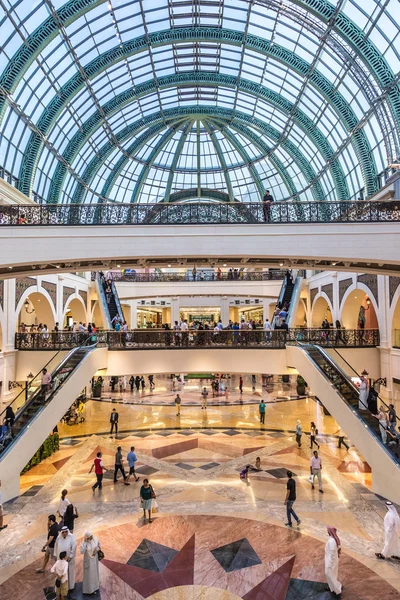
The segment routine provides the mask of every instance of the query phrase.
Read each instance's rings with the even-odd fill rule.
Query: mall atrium
[[[0,599],[195,600],[400,600],[400,0],[66,0],[0,0]]]

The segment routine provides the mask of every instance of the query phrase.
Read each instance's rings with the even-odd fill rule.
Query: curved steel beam
[[[225,180],[228,192],[229,200],[231,202],[234,200],[232,184],[224,154],[222,150],[219,142],[215,135],[215,132],[208,124],[206,119],[202,120],[203,124],[209,135],[217,155],[221,165]]]
[[[89,79],[94,77],[117,62],[147,49],[149,44],[154,48],[172,43],[176,44],[207,40],[211,42],[229,44],[239,46],[243,44],[249,49],[268,57],[275,59],[303,76],[308,74],[311,82],[329,102],[337,112],[346,129],[351,132],[358,122],[356,115],[347,102],[326,77],[315,69],[309,74],[310,64],[289,50],[262,38],[248,34],[245,38],[243,32],[214,28],[184,28],[156,33],[129,41],[106,52],[89,63],[85,68],[86,75]],[[47,106],[39,119],[37,126],[44,135],[48,134],[57,118],[65,106],[84,85],[82,74],[78,73],[67,82]],[[370,146],[365,132],[361,129],[354,133],[353,142],[362,170],[367,190],[370,194],[377,190],[376,168]],[[22,161],[20,175],[20,190],[30,196],[34,171],[35,171],[42,146],[42,139],[36,134],[31,134]]]
[[[183,130],[182,134],[175,151],[173,159],[171,164],[170,171],[168,178],[164,197],[164,201],[168,202],[170,201],[171,191],[174,176],[176,167],[183,148],[189,132],[193,125],[194,120],[190,120]]]
[[[154,113],[129,125],[116,135],[120,144],[124,142],[131,137],[136,135],[145,127],[153,127],[162,122],[165,127],[165,119],[169,122],[185,117],[193,119],[213,116],[233,123],[240,122],[248,124],[259,130],[262,134],[276,142],[280,137],[279,131],[259,119],[245,113],[222,108],[195,105],[188,107],[182,107]],[[324,192],[316,174],[309,162],[296,145],[288,139],[282,142],[282,147],[291,157],[295,161],[307,182],[311,182],[314,199],[325,199]],[[91,160],[86,169],[87,181],[91,181],[104,161],[115,148],[113,141],[108,141]],[[176,167],[187,134],[188,128],[180,140],[171,165],[164,200],[168,201]],[[134,144],[142,138],[138,138],[130,148],[132,154]],[[116,171],[113,176],[119,175]]]
[[[103,110],[106,115],[113,114],[127,104],[157,89],[164,89],[181,85],[199,85],[216,87],[223,86],[236,89],[237,87],[248,94],[261,99],[281,110],[285,114],[289,114],[293,111],[294,123],[306,133],[329,166],[339,199],[349,199],[349,193],[346,180],[341,166],[337,158],[333,157],[334,152],[329,142],[308,116],[299,109],[293,110],[293,104],[283,97],[272,90],[242,78],[238,81],[236,77],[214,73],[193,72],[169,75],[155,81],[151,80],[137,86],[135,92],[131,89],[120,94],[111,101],[104,105]],[[64,150],[63,155],[67,163],[72,163],[85,142],[102,124],[102,116],[96,111],[74,136]],[[48,201],[57,204],[67,169],[63,163],[59,163],[52,178],[52,186]],[[31,189],[34,173],[25,171],[21,174],[20,187],[24,188],[26,184]]]

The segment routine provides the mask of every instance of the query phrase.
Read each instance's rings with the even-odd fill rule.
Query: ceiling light
[[[59,269],[60,267],[60,265],[56,265],[56,268]]]
[[[168,268],[171,268],[171,264],[168,264]]]
[[[222,265],[225,267],[227,267],[227,264],[225,263]]]
[[[7,268],[11,270],[14,268],[11,266],[10,266]]]
[[[331,266],[336,266],[337,263],[335,262],[330,263],[333,265]]]
[[[122,266],[119,264],[116,265],[118,269],[119,268]]]
[[[280,263],[281,268],[283,265],[283,263]]]

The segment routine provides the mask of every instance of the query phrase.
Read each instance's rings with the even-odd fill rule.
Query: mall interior
[[[400,599],[400,36],[397,0],[69,0],[0,0],[0,600],[76,599],[123,600],[371,600]]]

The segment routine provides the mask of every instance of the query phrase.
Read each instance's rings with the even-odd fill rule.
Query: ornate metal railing
[[[262,281],[277,280],[281,281],[285,276],[285,271],[275,270],[256,272],[235,271],[218,273],[217,271],[204,270],[198,269],[194,275],[192,270],[183,273],[179,272],[162,272],[140,273],[128,273],[110,272],[106,275],[116,282],[129,282],[133,283],[140,282],[150,283],[155,282],[179,282],[220,281]]]
[[[285,348],[287,343],[294,342],[314,343],[326,347],[374,347],[379,345],[379,330],[335,330],[307,329],[275,330],[267,332],[262,329],[248,330],[238,330],[226,329],[216,332],[212,330],[197,330],[179,331],[160,329],[137,329],[126,332],[106,331],[100,331],[96,333],[96,339],[90,338],[90,343],[97,341],[98,345],[105,345],[111,350],[121,349],[128,350],[144,349],[231,348],[245,349],[256,348],[267,348],[280,349]],[[15,337],[15,348],[19,350],[68,350],[84,344],[88,338],[87,332],[76,332],[62,331],[48,334],[36,333],[17,333]]]
[[[365,201],[297,202],[275,202],[268,206],[262,203],[246,203],[242,202],[222,203],[198,202],[184,203],[130,204],[111,204],[9,205],[0,207],[0,226],[35,226],[39,225],[62,226],[119,225],[236,224],[270,224],[293,223],[343,223],[400,221],[400,202],[395,200],[378,202]]]
[[[351,348],[358,347],[374,347],[379,346],[380,338],[378,329],[332,329],[312,329],[298,328],[289,330],[287,338],[287,342],[293,341],[311,344],[316,344],[325,347],[347,347]]]

